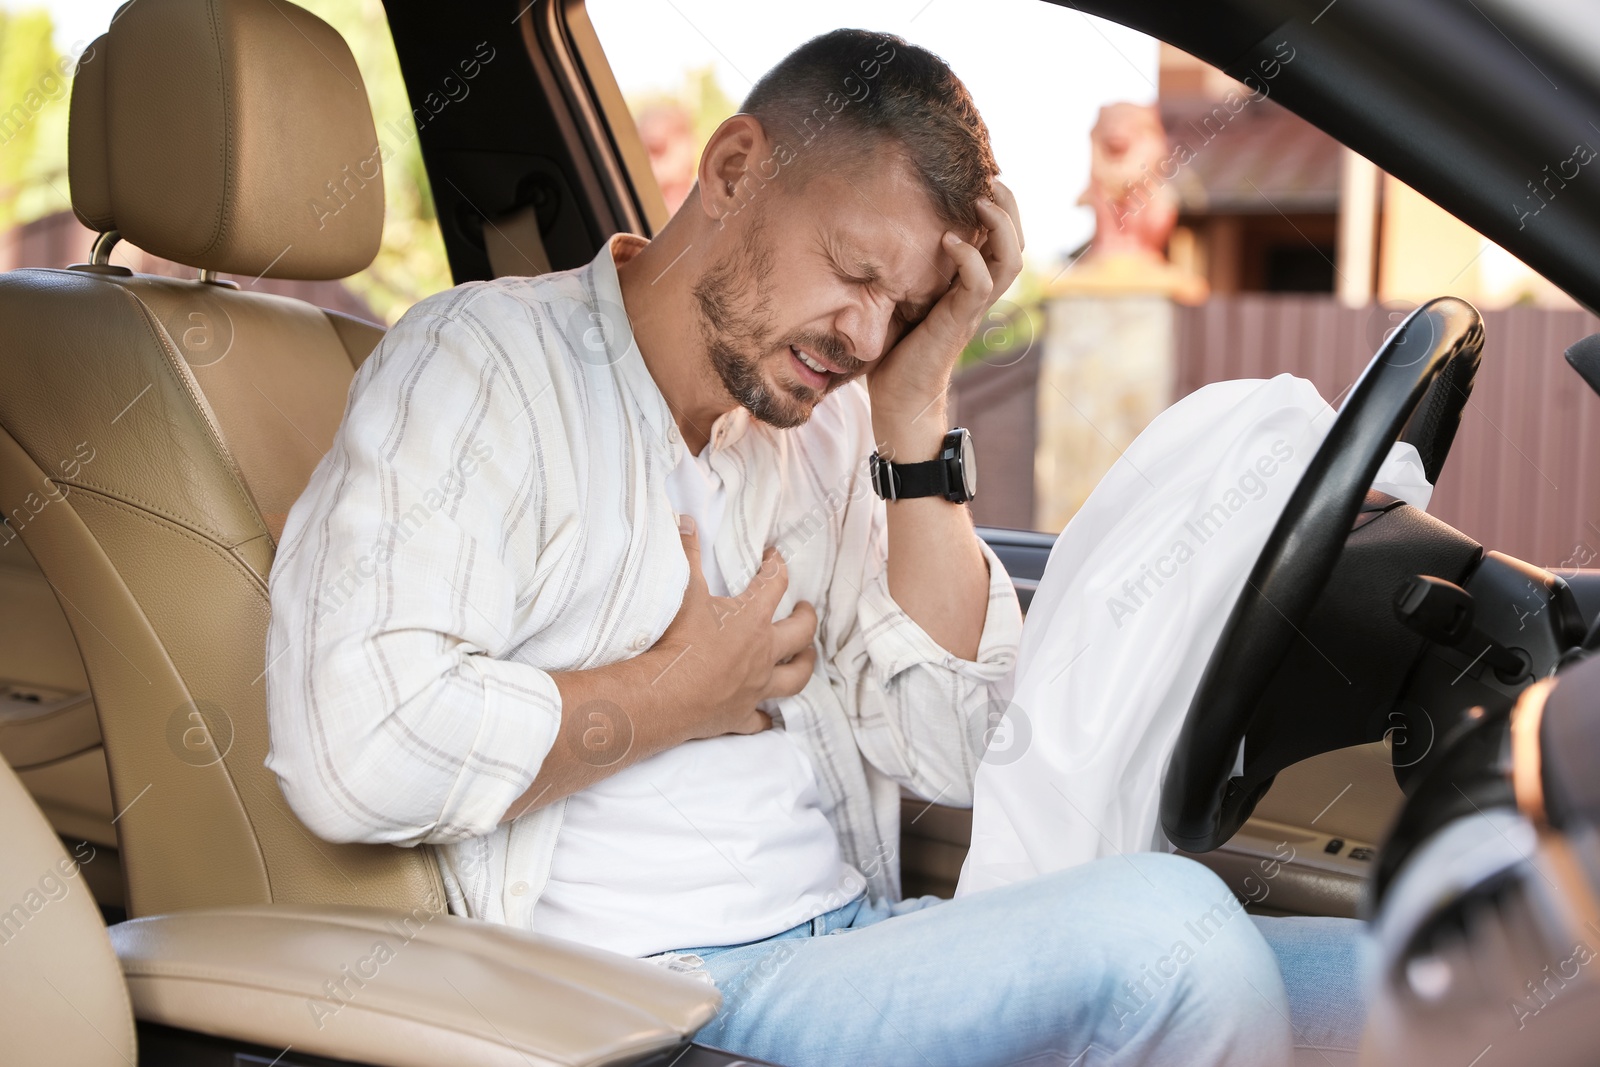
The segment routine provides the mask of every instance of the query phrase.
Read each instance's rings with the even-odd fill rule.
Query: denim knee
[[[1186,1049],[1187,1062],[1281,1063],[1291,1055],[1288,1002],[1275,955],[1234,894],[1211,870],[1194,861],[1170,854],[1148,853],[1118,858],[1124,869],[1115,887],[1124,909],[1141,923],[1136,943],[1144,949],[1114,957],[1107,1027],[1120,1035],[1133,1031],[1158,1039],[1161,1049]]]

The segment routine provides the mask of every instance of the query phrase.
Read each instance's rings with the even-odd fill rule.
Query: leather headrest
[[[88,228],[100,232],[116,228],[111,202],[106,152],[105,76],[106,66],[105,58],[107,35],[102,35],[80,56],[73,81],[70,105],[68,167],[72,205],[79,220]]]
[[[345,277],[367,268],[381,244],[384,201],[380,148],[362,78],[345,41],[330,25],[285,0],[140,0],[123,8],[80,65],[73,91],[69,129],[69,169],[75,213],[94,230],[118,229],[125,239],[149,253],[186,265],[225,273],[311,280]]]

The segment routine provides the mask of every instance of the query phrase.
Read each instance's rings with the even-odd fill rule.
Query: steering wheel
[[[1415,309],[1385,342],[1361,376],[1285,506],[1227,620],[1194,695],[1165,774],[1160,818],[1167,838],[1192,853],[1209,851],[1225,843],[1244,823],[1272,779],[1247,793],[1230,774],[1262,697],[1329,580],[1368,491],[1392,445],[1403,438],[1418,446],[1429,481],[1435,481],[1458,426],[1480,359],[1484,328],[1478,310],[1460,299],[1442,296]]]

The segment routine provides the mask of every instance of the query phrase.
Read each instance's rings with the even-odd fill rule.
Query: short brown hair
[[[841,152],[878,154],[888,144],[899,149],[917,173],[942,220],[970,231],[980,227],[973,201],[992,194],[992,182],[998,171],[986,126],[964,84],[938,56],[893,34],[842,28],[804,42],[759,79],[739,109],[759,119],[771,140],[782,145],[802,172],[813,170],[820,158],[836,164]],[[817,152],[811,142],[830,129],[834,133]]]

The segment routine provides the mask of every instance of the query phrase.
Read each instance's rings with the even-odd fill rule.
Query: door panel
[[[1283,770],[1252,816],[1228,844],[1214,853],[1195,857],[1217,871],[1241,897],[1265,913],[1357,915],[1362,888],[1376,862],[1377,849],[1404,799],[1395,780],[1387,743],[1381,742],[1324,753]]]
[[[99,732],[87,680],[71,629],[55,594],[20,539],[10,528],[0,529],[0,557],[0,619],[0,753],[18,770],[70,757],[99,745]]]
[[[1210,854],[1186,854],[1214,870],[1253,911],[1268,914],[1357,916],[1363,887],[1374,864],[1377,847],[1401,800],[1383,744],[1330,752],[1293,766],[1281,774],[1250,820],[1228,844]],[[952,896],[971,840],[971,812],[907,796],[902,799],[901,860],[904,895]],[[1321,807],[1342,791],[1343,795],[1322,814]]]
[[[71,840],[85,840],[101,846],[115,847],[112,799],[95,710],[77,646],[57,597],[20,539],[8,528],[0,528],[0,645],[0,756],[13,766],[58,833]]]
[[[1281,771],[1269,792],[1258,805],[1253,817],[1287,825],[1311,829],[1339,838],[1371,842],[1381,840],[1404,799],[1395,780],[1387,744],[1380,742],[1326,753]]]

